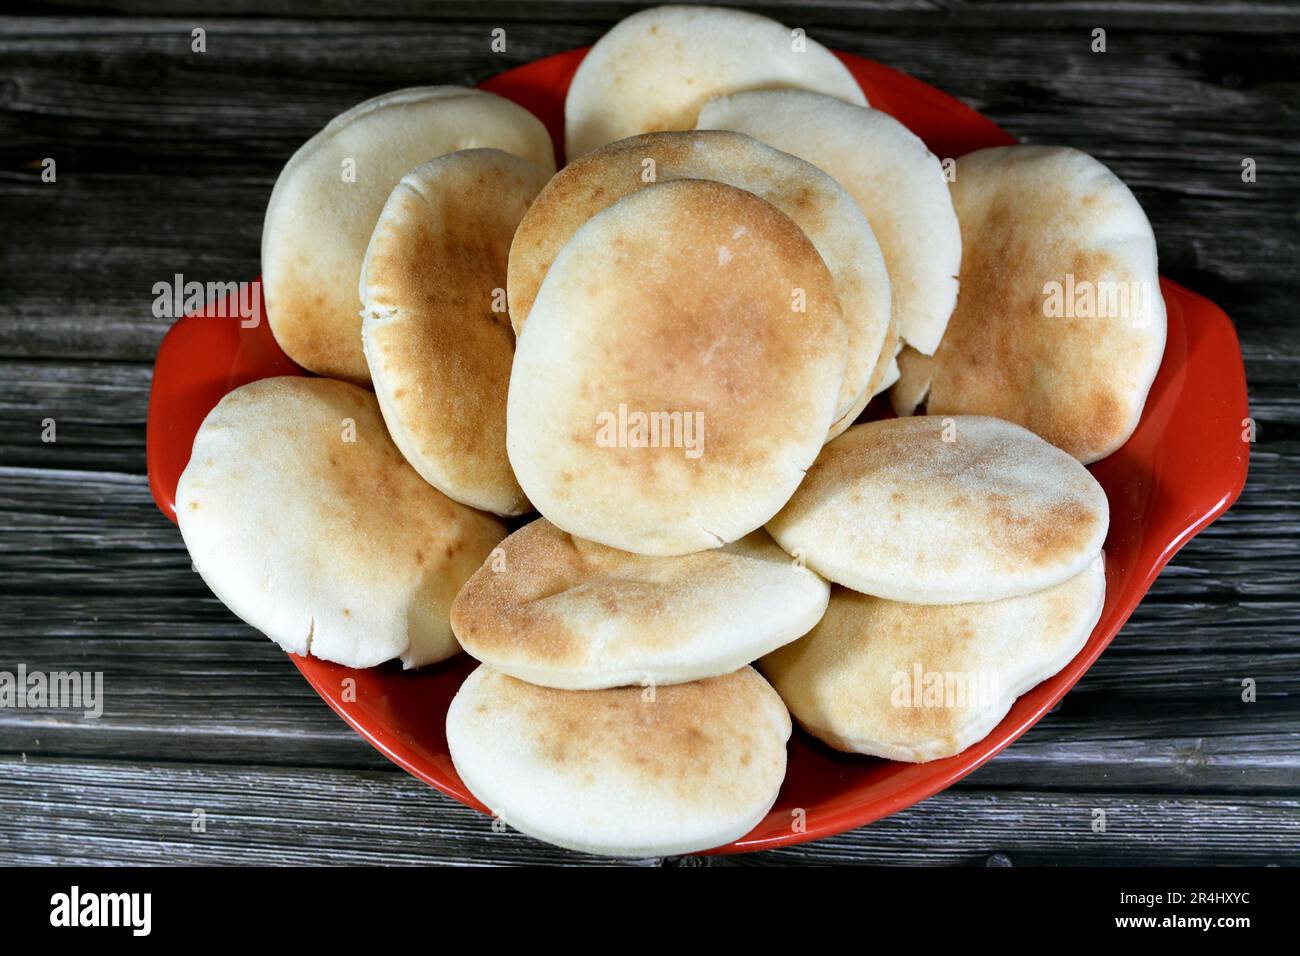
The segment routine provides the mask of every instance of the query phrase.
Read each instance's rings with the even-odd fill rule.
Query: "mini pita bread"
[[[845,334],[831,275],[804,233],[775,207],[747,192],[715,182],[684,180],[655,185],[627,196],[587,221],[565,245],[547,275],[517,343],[508,403],[507,448],[515,474],[529,498],[547,519],[575,536],[640,554],[668,556],[709,549],[739,539],[767,521],[791,495],[820,448],[834,411],[845,359]]]
[[[835,749],[901,761],[924,762],[954,755],[987,736],[1005,717],[1017,697],[1058,672],[1080,652],[1100,617],[1105,595],[1104,557],[1098,554],[1080,573],[1044,591],[988,603],[931,606],[899,603],[835,587],[825,618],[808,636],[765,657],[760,665],[803,728]]]
[[[918,351],[932,355],[942,338],[957,299],[962,249],[961,233],[940,162],[917,136],[888,114],[823,95],[797,90],[766,90],[721,97],[703,105],[697,128],[736,130],[806,160],[827,172],[845,188],[868,218],[884,256],[893,293],[900,337]]]
[[[526,834],[569,849],[615,856],[658,856],[698,852],[743,837],[762,820],[775,802],[786,770],[786,744],[791,731],[790,715],[775,692],[751,666],[708,680],[661,687],[571,691],[539,687],[499,673],[484,665],[467,677],[447,712],[447,740],[455,768],[471,794],[509,825]]]
[[[453,605],[450,619],[459,642],[471,655],[498,670],[534,684],[576,690],[634,685],[678,683],[726,674],[807,633],[823,615],[830,588],[818,575],[796,564],[761,530],[722,548],[674,558],[644,557],[575,538],[541,518],[511,534],[464,586]]]
[[[506,401],[515,340],[505,309],[506,268],[511,239],[528,205],[550,176],[546,167],[495,149],[454,152],[424,164],[404,177],[386,203],[368,247],[361,277],[362,341],[379,403],[393,440],[419,474],[455,501],[506,516],[529,511],[528,502],[514,477],[505,451]]]
[[[583,223],[627,194],[648,187],[647,170],[659,183],[685,179],[708,179],[751,192],[775,206],[803,230],[830,270],[848,332],[849,357],[837,403],[837,414],[844,414],[873,383],[873,370],[886,339],[892,316],[890,282],[884,259],[868,222],[849,194],[821,170],[803,160],[763,145],[747,135],[725,131],[657,132],[627,139],[597,150],[568,165],[548,183],[522,221],[511,248],[508,289],[512,324],[520,332],[548,269],[565,243]]]
[[[924,416],[876,421],[854,427],[826,447],[795,495],[767,527],[779,544],[825,578],[853,589],[897,601],[930,604],[988,601],[1043,590],[1080,572],[1100,551],[1108,529],[1108,501],[1102,488],[1079,462],[1017,425],[993,418]]]
[[[462,149],[492,146],[554,170],[553,148],[545,128],[531,113],[508,100],[483,91],[445,86],[402,89],[368,100],[338,116],[299,149],[282,170],[268,204],[262,236],[262,283],[269,325],[278,343],[291,359],[313,372],[362,384],[369,383],[369,373],[362,350],[356,293],[365,249],[384,204],[402,176],[429,159]]]
[[[459,651],[448,621],[454,595],[506,532],[501,522],[452,502],[418,476],[389,439],[374,396],[361,388],[324,378],[282,377],[258,381],[229,392],[203,421],[176,493],[178,524],[195,567],[213,592],[231,611],[291,653],[365,668],[398,657],[408,669],[444,659]]]
[[[571,161],[607,143],[650,131],[692,129],[701,106],[714,96],[743,90],[782,87],[809,89],[861,105],[867,102],[855,79],[837,57],[820,44],[768,18],[741,11],[714,7],[662,6],[635,13],[617,24],[593,46],[575,73],[565,102],[566,156]]]
[[[1015,420],[1086,463],[1102,459],[1123,445],[1136,427],[1163,354],[1166,334],[1165,304],[1160,293],[1155,241],[1149,222],[1128,187],[1101,163],[1078,150],[1041,146],[1015,146],[980,150],[958,159],[952,193],[962,231],[964,253],[959,301],[942,344],[936,352],[927,407],[930,414],[984,414]]]

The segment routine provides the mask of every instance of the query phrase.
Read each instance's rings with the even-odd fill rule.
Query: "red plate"
[[[1162,278],[1168,314],[1168,345],[1137,432],[1123,448],[1091,469],[1110,497],[1111,521],[1107,543],[1107,597],[1100,620],[1083,650],[1058,674],[1022,695],[993,733],[957,756],[917,766],[835,753],[797,731],[789,745],[789,774],[773,810],[749,835],[714,852],[750,851],[817,839],[875,821],[933,795],[980,766],[1035,724],[1094,663],[1178,548],[1231,506],[1245,482],[1249,446],[1241,437],[1248,412],[1243,363],[1233,325],[1223,311],[1204,298]],[[147,456],[150,487],[159,508],[175,521],[174,493],[200,422],[223,395],[241,384],[272,375],[305,374],[279,350],[265,322],[247,329],[220,303],[178,321],[165,337],[156,360],[148,417]],[[443,664],[404,674],[395,664],[362,671],[291,654],[292,661],[326,702],[349,724],[396,764],[458,801],[487,812],[467,791],[449,760],[444,728],[447,705],[474,662],[463,654]],[[942,92],[880,64],[841,53],[873,106],[896,116],[943,158],[1015,140],[994,124]],[[482,85],[521,104],[543,119],[556,143],[562,143],[563,97],[585,50],[574,50],[507,72]],[[342,700],[343,679],[356,679],[355,702]]]

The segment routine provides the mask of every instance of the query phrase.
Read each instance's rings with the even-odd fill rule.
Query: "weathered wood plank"
[[[152,369],[149,365],[75,362],[64,360],[0,362],[0,466],[137,473],[145,471],[145,426]]]
[[[1014,26],[1020,32],[1071,25],[1137,26],[1167,30],[1218,29],[1228,32],[1258,32],[1288,28],[1296,19],[1296,10],[1285,0],[1251,0],[1232,2],[1209,0],[945,0],[804,0],[797,5],[743,0],[710,0],[712,5],[737,7],[773,16],[790,25],[851,25],[884,30],[931,23],[975,33]],[[542,23],[582,20],[605,27],[650,3],[612,0],[477,0],[472,6],[443,0],[372,0],[362,5],[343,0],[175,0],[167,5],[166,17],[187,14],[207,19],[248,15],[320,19],[327,18],[408,19],[423,20],[473,17],[494,22],[521,20]],[[148,0],[59,0],[52,2],[25,0],[12,9],[16,12],[37,14],[72,13],[158,17],[161,11]]]
[[[276,172],[295,147],[341,108],[388,88],[422,82],[470,82],[529,59],[587,42],[602,29],[588,22],[520,24],[507,55],[487,55],[483,23],[223,20],[212,26],[206,55],[189,52],[190,20],[12,19],[0,39],[13,93],[0,117],[0,195],[18,232],[36,239],[11,248],[0,262],[0,283],[16,292],[0,304],[0,354],[149,360],[168,321],[150,315],[153,284],[178,272],[203,281],[238,281],[256,275],[261,214]],[[887,33],[837,28],[824,31],[828,42],[899,66],[964,98],[1031,142],[1065,142],[1094,152],[1133,185],[1155,224],[1165,272],[1219,299],[1246,330],[1268,322],[1259,343],[1295,340],[1294,325],[1280,321],[1297,292],[1291,251],[1298,228],[1291,212],[1300,196],[1300,148],[1289,133],[1297,124],[1300,82],[1291,67],[1298,42],[1291,32],[1243,39],[1215,33],[1117,36],[1104,56],[1088,52],[1085,30],[999,36],[995,47],[965,41],[953,28]],[[39,182],[39,162],[57,152],[61,178],[53,185]],[[1242,184],[1239,164],[1245,155],[1260,162],[1259,182]],[[380,44],[386,52],[380,64],[370,51]]]
[[[405,775],[381,772],[213,767],[195,764],[128,767],[110,763],[3,758],[0,763],[0,861],[32,864],[61,863],[280,864],[579,863],[596,861],[542,844],[513,831],[493,833],[489,819],[454,803]],[[981,865],[998,853],[1014,864],[1124,862],[1129,865],[1300,863],[1300,800],[1290,796],[1191,799],[1145,794],[1090,795],[962,790],[946,792],[876,824],[807,846],[743,857],[708,859],[709,866],[803,862]],[[1106,832],[1093,833],[1095,810],[1105,810]],[[206,833],[191,830],[198,809],[203,810]]]
[[[911,865],[1201,865],[1294,865],[1300,858],[1300,834],[1296,830],[1296,798],[1174,798],[1139,794],[1114,795],[1009,792],[987,793],[950,790],[876,824],[811,844],[726,859],[724,865],[879,863]],[[1105,811],[1105,833],[1093,832],[1097,811]]]

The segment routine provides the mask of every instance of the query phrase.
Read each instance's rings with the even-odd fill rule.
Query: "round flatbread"
[[[893,292],[900,337],[918,351],[931,355],[940,343],[957,299],[963,240],[941,164],[918,137],[888,114],[820,94],[796,90],[766,90],[721,97],[703,105],[697,125],[701,129],[733,129],[815,164],[840,183],[866,215],[882,250]]]
[[[530,507],[511,470],[506,451],[506,401],[515,341],[506,310],[505,284],[508,255],[514,232],[527,207],[549,177],[548,168],[498,150],[480,149],[452,153],[422,165],[403,178],[385,205],[367,250],[359,289],[363,307],[362,339],[377,398],[394,442],[420,475],[455,501],[503,515],[523,514]]]
[[[653,184],[686,179],[712,180],[751,192],[775,206],[803,230],[831,272],[848,334],[848,359],[837,402],[837,415],[844,415],[868,387],[891,320],[891,293],[886,264],[866,218],[848,193],[816,166],[741,134],[723,131],[653,133],[622,140],[591,153],[565,167],[543,190],[521,223],[511,248],[508,289],[511,318],[516,332],[521,331],[544,279],[558,252],[583,223],[624,196]]]
[[[692,129],[701,105],[717,95],[752,89],[789,87],[812,90],[865,106],[866,101],[855,79],[833,53],[805,35],[768,18],[742,11],[712,7],[663,6],[638,12],[620,22],[593,46],[575,73],[565,101],[566,155],[570,161],[607,143],[649,131]]]
[[[401,177],[423,162],[452,151],[481,147],[497,148],[554,169],[553,148],[545,128],[531,113],[510,101],[484,91],[446,86],[403,89],[366,101],[335,118],[292,156],[277,180],[267,208],[262,235],[262,285],[269,325],[282,350],[298,364],[319,374],[365,384],[370,378],[362,349],[357,290],[365,250],[383,206]]]
[[[178,523],[195,568],[217,597],[237,615],[291,653],[366,668],[397,657],[409,668],[448,658],[459,650],[449,624],[449,609],[458,590],[506,533],[501,522],[449,500],[412,470],[388,436],[374,396],[359,387],[327,379],[283,377],[258,381],[229,392],[203,421],[176,493]]]
[[[447,712],[447,742],[456,770],[472,794],[509,825],[526,834],[569,849],[615,856],[659,856],[702,851],[742,837],[762,820],[776,800],[786,769],[786,744],[791,731],[790,715],[775,692],[751,666],[708,680],[662,687],[569,691],[534,686],[483,666],[467,677]]]
[[[459,642],[471,655],[502,672],[534,684],[576,690],[643,684],[678,683],[726,674],[807,633],[823,614],[830,591],[824,579],[794,562],[761,530],[722,548],[671,558],[641,556],[575,538],[541,518],[510,535],[463,588],[452,607],[451,622]]]
[[[994,418],[923,416],[876,421],[854,427],[826,447],[795,495],[767,527],[779,544],[827,579],[861,592],[920,605],[988,601],[1042,590],[1077,574],[1099,553],[1108,531],[1109,510],[1104,490],[1080,463],[1020,426]]]
[[[792,494],[819,450],[832,417],[844,366],[846,337],[832,278],[813,245],[787,216],[755,195],[715,182],[687,180],[658,184],[627,196],[588,221],[573,235],[550,268],[517,344],[508,402],[507,448],[523,491],[546,518],[571,534],[638,554],[675,555],[713,548],[745,536],[768,520]]]
[[[927,407],[930,414],[962,413],[992,415],[1016,421],[1088,464],[1119,449],[1136,427],[1163,354],[1166,335],[1165,305],[1159,287],[1154,237],[1149,222],[1129,189],[1100,162],[1077,150],[1058,147],[1018,146],[980,150],[958,159],[952,195],[962,231],[964,251],[957,308],[934,361]]]
[[[930,606],[895,602],[836,587],[823,620],[808,636],[765,657],[760,665],[802,728],[836,749],[910,762],[924,762],[954,755],[987,736],[1005,716],[1017,697],[1059,671],[1080,652],[1100,617],[1105,595],[1104,556],[1098,555],[1080,573],[1042,592],[986,603]]]

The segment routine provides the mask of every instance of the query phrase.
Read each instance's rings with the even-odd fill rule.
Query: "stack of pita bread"
[[[447,712],[450,755],[469,790],[510,825],[560,845],[608,855],[653,855],[703,850],[742,837],[770,811],[783,781],[792,719],[831,748],[907,762],[952,756],[989,733],[1021,693],[1065,666],[1092,633],[1105,597],[1106,496],[1084,466],[1118,449],[1135,427],[1164,348],[1164,318],[1151,228],[1129,190],[1097,160],[1067,148],[1013,147],[970,153],[949,170],[901,123],[871,107],[841,61],[798,30],[734,9],[661,7],[628,17],[595,45],[575,75],[565,107],[567,164],[556,174],[550,138],[532,114],[488,92],[446,87],[399,90],[338,116],[289,160],[271,196],[263,234],[264,288],[271,327],[284,352],[320,377],[269,379],[230,392],[203,423],[176,497],[180,526],[198,571],[231,610],[290,651],[364,668],[395,659],[416,668],[464,650],[480,661]],[[854,424],[873,397],[885,391],[899,417]]]

